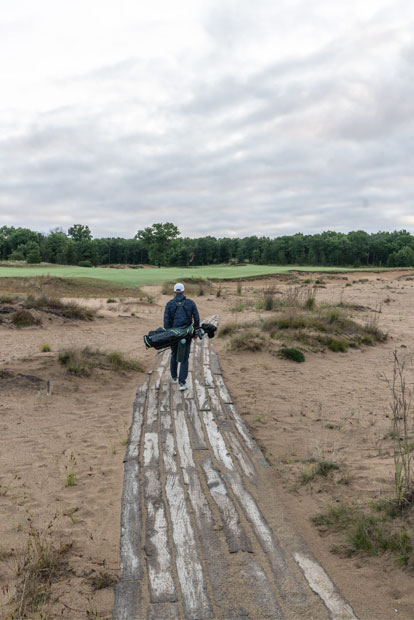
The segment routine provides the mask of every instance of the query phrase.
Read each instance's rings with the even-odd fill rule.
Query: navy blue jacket
[[[166,304],[164,315],[164,328],[168,329],[172,327],[179,327],[188,326],[194,323],[194,329],[198,328],[200,323],[199,315],[196,304],[191,299],[187,299],[182,293],[178,293],[175,297]]]

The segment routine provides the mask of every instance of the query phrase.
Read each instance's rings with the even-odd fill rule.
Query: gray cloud
[[[219,60],[261,33],[247,2],[239,9],[229,2],[230,10],[217,9],[208,17],[205,28],[216,44],[209,60],[202,59],[191,75],[177,63],[163,57],[150,62],[133,57],[58,81],[60,88],[79,87],[99,94],[100,105],[87,106],[83,101],[37,115],[26,129],[4,134],[0,142],[0,213],[3,222],[45,231],[60,225],[65,228],[74,223],[88,224],[95,236],[133,236],[137,230],[158,221],[174,221],[184,235],[272,235],[358,229],[372,230],[400,228],[412,212],[413,186],[411,170],[414,152],[414,111],[413,48],[401,43],[386,65],[374,59],[377,46],[387,45],[387,35],[399,38],[386,26],[364,38],[362,29],[353,36],[343,35],[324,44],[314,53],[281,59],[248,71],[232,71],[225,65],[204,73],[205,63]],[[144,78],[149,68],[160,93],[155,99],[146,95]],[[261,3],[261,12],[270,10],[270,4]]]

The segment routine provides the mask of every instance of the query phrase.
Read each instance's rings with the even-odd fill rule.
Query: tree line
[[[89,226],[78,224],[70,227],[66,233],[60,229],[55,229],[46,234],[33,231],[27,228],[17,228],[4,226],[0,228],[0,260],[25,261],[33,264],[41,262],[85,266],[120,264],[151,264],[157,266],[196,266],[229,263],[239,264],[248,263],[260,264],[363,267],[368,266],[391,267],[414,267],[414,236],[405,230],[387,232],[367,233],[361,230],[344,233],[329,231],[311,235],[299,233],[275,238],[251,236],[243,238],[218,238],[210,236],[195,238],[181,237],[179,229],[173,224],[168,222],[155,224],[137,232],[134,238],[92,238]]]

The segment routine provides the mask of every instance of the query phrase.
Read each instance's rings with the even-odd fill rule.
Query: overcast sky
[[[406,229],[414,233],[414,4],[412,0],[163,0],[0,0],[0,225],[21,226],[44,232],[60,225],[65,231],[74,223],[88,224],[94,237],[119,236],[131,238],[136,231],[157,222],[174,221],[184,236],[275,236],[304,232]]]

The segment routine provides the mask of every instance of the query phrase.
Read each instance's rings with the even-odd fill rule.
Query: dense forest
[[[246,263],[287,265],[408,267],[414,266],[414,236],[405,230],[369,234],[360,230],[347,233],[329,231],[311,235],[297,234],[273,238],[252,236],[243,238],[217,238],[210,236],[198,238],[182,238],[178,229],[173,223],[159,223],[138,231],[134,238],[93,238],[88,226],[78,224],[70,227],[66,233],[57,228],[46,235],[24,228],[17,228],[4,226],[0,228],[0,260],[25,261],[33,264],[42,262],[86,266],[121,264],[150,264],[160,266],[194,266],[229,263],[241,264]]]

